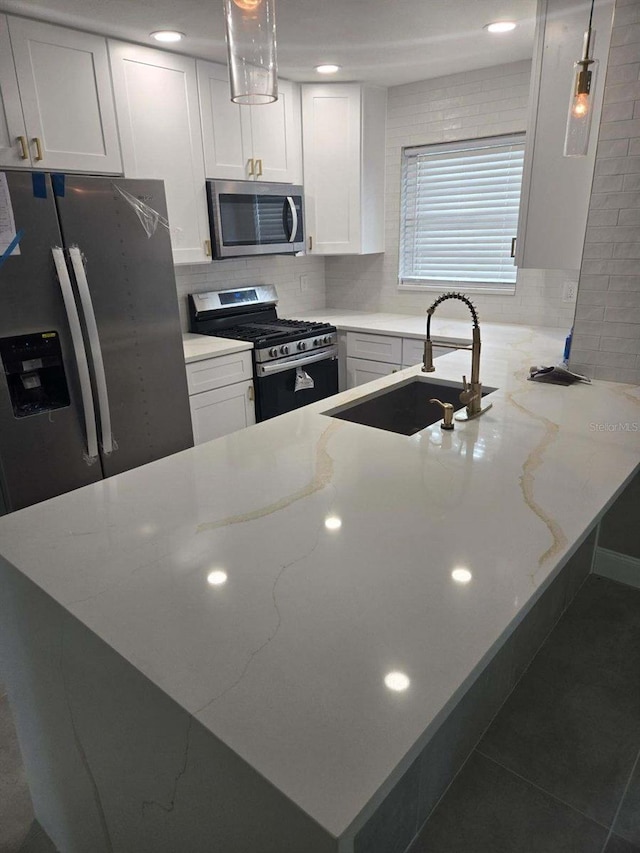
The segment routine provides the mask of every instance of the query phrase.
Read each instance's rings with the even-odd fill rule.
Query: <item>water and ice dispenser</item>
[[[43,413],[68,406],[70,402],[69,394],[58,333],[54,330],[0,339],[0,358],[6,378],[14,416],[20,418]]]

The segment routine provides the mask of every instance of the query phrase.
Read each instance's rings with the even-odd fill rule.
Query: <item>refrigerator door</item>
[[[65,245],[78,292],[97,403],[102,466],[107,477],[192,446],[193,440],[175,278],[169,234],[162,221],[167,215],[162,181],[66,176],[56,179],[58,212]],[[134,205],[138,200],[142,205],[137,211]],[[158,222],[154,211],[162,217]]]
[[[0,180],[9,192],[0,198],[0,225],[6,227],[12,213],[17,233],[22,230],[18,254],[11,253],[0,268],[0,492],[0,511],[12,511],[101,479],[103,475],[99,457],[89,458],[87,430],[95,416],[90,395],[86,408],[89,423],[85,422],[85,411],[79,374],[83,367],[88,380],[87,362],[83,360],[83,349],[74,347],[67,310],[58,278],[52,249],[62,245],[52,188],[48,178],[28,172],[0,172]]]

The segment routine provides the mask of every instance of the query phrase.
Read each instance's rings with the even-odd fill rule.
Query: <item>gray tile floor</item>
[[[411,853],[604,853],[640,853],[640,591],[603,578],[590,576],[434,811],[411,848]]]
[[[410,853],[640,853],[640,591],[591,575],[566,612],[414,842]],[[0,853],[56,853],[48,838],[34,819],[8,703],[0,684]]]

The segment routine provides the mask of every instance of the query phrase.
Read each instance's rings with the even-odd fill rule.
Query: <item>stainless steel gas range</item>
[[[262,421],[338,393],[338,354],[336,329],[328,323],[281,319],[276,313],[277,295],[274,285],[257,285],[238,289],[189,294],[190,330],[195,333],[253,342],[254,381],[256,394],[256,420]]]

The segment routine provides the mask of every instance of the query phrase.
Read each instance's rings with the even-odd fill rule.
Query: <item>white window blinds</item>
[[[524,134],[405,149],[404,154],[401,213],[400,282],[419,285],[437,285],[441,282],[472,282],[474,286],[513,291],[516,279],[516,268],[511,253],[512,239],[516,237],[524,156]]]

